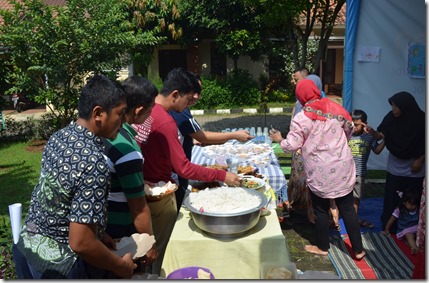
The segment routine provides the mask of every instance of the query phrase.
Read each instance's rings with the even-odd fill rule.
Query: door
[[[187,69],[187,54],[186,50],[159,50],[158,53],[159,75],[162,80],[164,80],[168,73],[173,69],[179,67],[183,67],[181,68]]]

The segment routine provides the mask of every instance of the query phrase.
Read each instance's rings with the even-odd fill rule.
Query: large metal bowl
[[[259,205],[251,209],[242,212],[232,213],[213,213],[201,212],[190,205],[189,198],[184,199],[184,204],[190,211],[194,222],[196,226],[208,234],[215,237],[237,237],[243,235],[257,224],[259,220],[262,208],[266,205],[268,200],[264,194],[255,190],[244,188],[249,194],[259,196],[260,200]]]

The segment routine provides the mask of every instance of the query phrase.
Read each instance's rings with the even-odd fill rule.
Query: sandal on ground
[[[360,227],[366,228],[370,228],[371,229],[375,227],[376,226],[372,223],[366,220],[359,220],[359,223]]]

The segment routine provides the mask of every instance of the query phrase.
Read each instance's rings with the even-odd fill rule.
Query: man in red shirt
[[[240,186],[240,179],[238,175],[223,170],[211,169],[191,163],[186,156],[178,136],[178,128],[176,122],[169,113],[170,109],[181,113],[193,99],[194,93],[200,93],[201,87],[193,74],[182,68],[175,68],[167,75],[160,93],[157,97],[150,117],[142,124],[132,124],[137,132],[136,139],[141,148],[145,160],[143,170],[145,180],[152,183],[175,181],[170,177],[173,171],[184,178],[209,182],[214,181],[220,181],[233,186]],[[158,201],[148,203],[151,211],[152,221],[156,244],[159,256],[152,266],[151,273],[160,274],[164,253],[177,216],[177,210],[175,194],[171,194]]]

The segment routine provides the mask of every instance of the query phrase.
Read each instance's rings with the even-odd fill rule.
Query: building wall
[[[245,70],[248,70],[252,76],[255,80],[258,80],[259,76],[262,74],[268,77],[268,73],[265,64],[267,64],[266,60],[265,60],[261,62],[253,62],[249,56],[242,56],[238,61],[238,67]],[[232,71],[234,67],[234,63],[232,59],[231,58],[227,58],[227,72],[231,72]]]
[[[209,75],[211,68],[211,60],[210,56],[211,52],[211,41],[203,41],[205,42],[200,42],[198,46],[192,46],[187,49],[187,68],[191,71],[203,75]],[[260,75],[268,76],[268,72],[267,68],[268,60],[267,58],[260,62],[253,62],[249,56],[242,56],[238,61],[238,67],[245,70],[248,70],[255,80],[259,79]],[[148,68],[149,78],[159,75],[159,57],[158,50],[183,50],[186,48],[173,44],[169,44],[154,50],[152,61]],[[343,47],[339,48],[335,47],[337,49],[336,58],[335,83],[340,85],[343,81],[343,73],[344,51]],[[231,58],[227,58],[227,72],[231,72],[233,69],[233,61]],[[121,72],[121,78],[123,78],[130,68],[126,67]]]
[[[211,69],[210,62],[210,43],[208,40],[207,42],[203,42],[196,46],[189,47],[187,53],[187,66],[188,70],[197,73],[205,75],[209,74]],[[255,80],[257,80],[261,74],[268,76],[267,71],[265,67],[265,61],[261,62],[253,62],[248,56],[244,56],[238,60],[238,67],[242,69],[248,70]],[[159,68],[159,64],[158,49],[155,49],[153,55],[153,59],[149,67],[149,73],[153,75],[154,74],[158,74]],[[183,48],[178,45],[165,45],[160,48],[160,50],[182,50]],[[233,60],[227,57],[227,72],[233,71]]]

